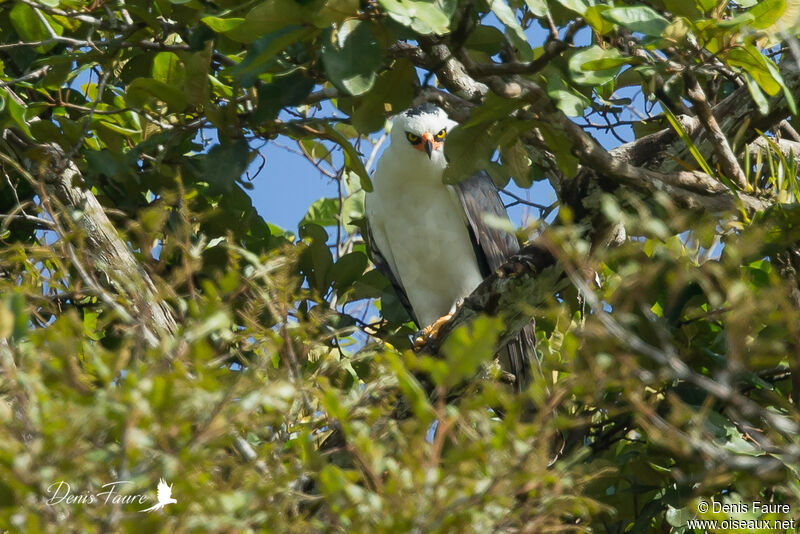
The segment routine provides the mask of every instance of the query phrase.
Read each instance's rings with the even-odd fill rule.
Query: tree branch
[[[538,114],[540,119],[563,132],[573,144],[572,152],[584,167],[615,181],[648,192],[665,191],[680,205],[687,208],[719,212],[732,210],[743,207],[748,214],[766,208],[770,203],[751,195],[743,194],[736,195],[723,184],[707,174],[697,171],[678,170],[673,172],[660,172],[641,167],[635,167],[620,158],[615,158],[579,126],[554,106],[543,89],[530,80],[516,77],[508,83],[499,77],[490,77],[486,80],[494,93],[507,98],[523,98],[529,101],[532,109]]]
[[[722,131],[714,116],[705,94],[697,81],[693,76],[687,75],[687,94],[693,105],[695,112],[713,141],[713,147],[723,173],[744,191],[747,187],[746,177],[733,152],[726,136]]]
[[[119,235],[95,196],[84,184],[80,172],[76,166],[57,145],[36,145],[28,153],[32,174],[37,178],[48,198],[43,199],[43,203],[60,229],[61,238],[65,238],[65,231],[61,226],[75,227],[86,240],[86,249],[96,268],[107,276],[108,282],[116,293],[129,297],[135,311],[134,320],[142,330],[143,337],[149,346],[157,346],[162,334],[174,334],[177,330],[177,325],[172,311],[159,295],[153,280],[136,259],[127,244]],[[52,205],[51,201],[57,202],[62,208]]]
[[[768,100],[769,112],[762,116],[745,85],[733,91],[730,95],[713,108],[713,115],[718,118],[719,127],[725,138],[737,140],[733,144],[740,147],[753,141],[757,136],[756,130],[767,131],[780,124],[791,113],[783,91]],[[662,172],[670,172],[681,168],[678,161],[693,161],[689,147],[676,140],[662,146],[660,151],[651,158],[648,167],[657,168]],[[780,72],[787,87],[792,93],[797,94],[800,89],[800,70],[791,58],[787,57],[780,65]],[[695,129],[687,132],[703,155],[712,154],[714,142],[703,129]],[[673,158],[665,158],[664,154],[671,154]],[[743,137],[736,138],[740,131]]]
[[[794,160],[800,166],[800,142],[793,141],[785,139],[774,139],[768,140],[763,137],[759,137],[748,146],[748,150],[753,154],[760,152],[774,151],[776,146],[783,157],[788,161]]]

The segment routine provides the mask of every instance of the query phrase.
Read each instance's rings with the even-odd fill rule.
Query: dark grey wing
[[[365,217],[364,227],[366,231],[365,239],[368,251],[372,261],[378,271],[388,279],[393,287],[402,305],[419,328],[422,328],[411,306],[405,290],[392,269],[390,264],[381,253],[376,243],[370,227],[369,218]]]
[[[480,171],[467,179],[459,183],[455,187],[458,197],[465,211],[472,244],[484,277],[489,276],[511,256],[519,251],[519,245],[515,235],[496,226],[486,220],[486,215],[502,220],[509,220],[507,212],[496,187],[486,171]],[[501,352],[501,360],[506,359],[503,368],[515,376],[515,389],[524,391],[531,382],[531,364],[535,365],[537,371],[541,373],[535,351],[535,327],[532,321],[513,339],[506,345],[506,350]]]
[[[487,223],[485,214],[501,220],[508,220],[508,215],[493,181],[486,171],[480,171],[467,179],[457,184],[455,188],[466,215],[471,238],[482,269],[482,275],[486,277],[503,264],[512,255],[519,251],[519,245],[515,235]]]

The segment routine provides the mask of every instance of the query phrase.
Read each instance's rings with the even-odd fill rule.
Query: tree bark
[[[80,258],[72,257],[86,282],[127,321],[137,325],[147,345],[151,347],[157,346],[162,336],[174,334],[177,330],[177,323],[172,310],[162,297],[151,277],[134,256],[128,244],[120,235],[109,219],[95,196],[86,185],[78,168],[56,144],[34,146],[27,152],[30,170],[42,186],[45,197],[42,202],[57,225],[61,239],[68,239],[69,229],[77,231],[77,238],[84,240],[89,269],[85,269]],[[110,289],[117,295],[129,298],[135,314],[128,314],[122,306],[115,306],[107,300],[114,300],[114,296],[105,294],[106,289]],[[93,272],[102,273],[106,279],[98,281]]]

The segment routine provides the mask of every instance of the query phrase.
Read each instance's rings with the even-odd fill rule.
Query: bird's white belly
[[[416,315],[423,326],[452,311],[455,303],[472,292],[482,279],[461,207],[444,186],[419,188],[408,187],[389,202],[384,198],[381,203],[384,210],[382,221],[387,233],[391,238],[391,252],[397,267],[398,275]]]

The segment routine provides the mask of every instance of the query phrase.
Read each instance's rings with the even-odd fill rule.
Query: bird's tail
[[[518,392],[526,390],[533,380],[543,379],[544,377],[536,352],[535,329],[535,324],[531,322],[523,328],[515,338],[508,342],[506,347],[507,357],[507,361],[505,362],[506,370],[515,377],[515,382],[514,389]]]
[[[142,510],[140,510],[140,513],[145,512],[150,512],[160,508],[162,506],[158,503],[149,508]]]

